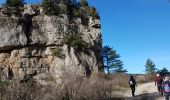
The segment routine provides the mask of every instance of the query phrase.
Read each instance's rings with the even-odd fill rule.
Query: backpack
[[[170,92],[170,82],[165,83],[163,85],[164,91],[165,93]]]

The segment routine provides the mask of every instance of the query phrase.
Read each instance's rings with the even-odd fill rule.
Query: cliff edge
[[[61,76],[62,77],[63,73],[68,72],[76,73],[83,76],[90,76],[94,73],[97,73],[100,67],[102,61],[101,60],[100,52],[102,47],[102,37],[100,29],[100,19],[94,19],[90,17],[86,18],[74,18],[71,22],[68,16],[63,14],[56,16],[49,16],[41,14],[35,16],[31,16],[26,14],[20,17],[16,17],[0,16],[0,73],[1,79],[9,78],[10,79],[17,79],[22,80],[26,78],[27,76],[31,77],[35,77],[37,80],[41,80],[43,83],[43,80],[49,77],[53,77],[57,83]]]

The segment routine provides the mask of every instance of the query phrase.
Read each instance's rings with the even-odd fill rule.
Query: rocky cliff
[[[101,60],[100,54],[101,48],[101,41],[100,22],[98,19],[88,18],[84,19],[78,18],[74,18],[72,22],[70,22],[68,16],[64,15],[54,16],[39,15],[35,16],[25,16],[22,18],[16,17],[12,17],[0,16],[0,73],[1,79],[7,78],[12,79],[17,79],[22,80],[26,78],[26,76],[34,77],[39,80],[44,80],[52,76],[56,81],[59,81],[55,79],[60,79],[64,72],[69,72],[76,73],[83,76],[89,76],[96,72],[98,72]],[[65,32],[67,35],[74,34],[79,34],[79,38],[90,45],[88,52],[88,54],[84,52],[77,50],[76,51],[74,47],[70,47],[66,44],[61,43],[63,42]],[[56,56],[54,52],[60,53],[63,57]]]

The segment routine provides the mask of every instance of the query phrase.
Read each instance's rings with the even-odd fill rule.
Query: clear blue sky
[[[121,55],[121,59],[122,59],[124,63],[124,67],[128,70],[129,73],[144,73],[145,67],[145,63],[147,58],[151,58],[155,63],[157,68],[161,69],[159,68],[166,67],[169,71],[170,69],[170,48],[169,44],[170,40],[170,2],[167,1],[169,0],[89,0],[90,5],[95,6],[97,9],[101,17],[102,32],[103,38],[103,45],[108,45],[116,49],[119,54]],[[41,0],[25,0],[28,2],[34,3],[33,2],[37,3]],[[0,0],[0,3],[4,2],[6,0]]]

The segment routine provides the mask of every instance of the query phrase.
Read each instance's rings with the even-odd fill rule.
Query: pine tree
[[[123,69],[123,62],[120,60],[119,59],[120,57],[118,53],[117,55],[117,52],[112,48],[108,46],[104,46],[102,49],[102,55],[104,67],[105,71],[106,69],[108,73],[110,73],[112,69],[113,71],[111,72],[125,72],[127,71]]]
[[[121,73],[127,72],[127,70],[123,68],[123,62],[120,60],[116,60],[115,64],[113,65],[115,70],[114,71],[114,72]]]
[[[5,6],[9,7],[7,6],[12,7],[17,7],[24,6],[25,3],[24,0],[6,0]]]
[[[50,15],[58,15],[59,13],[59,7],[56,5],[55,4],[53,0],[42,0],[42,2],[41,6],[43,7],[45,14]]]
[[[83,7],[88,6],[88,4],[87,0],[80,0],[80,6]]]
[[[161,68],[163,69],[157,71],[157,74],[158,72],[161,76],[170,75],[170,73],[167,68],[163,67],[165,68]]]
[[[148,74],[155,74],[156,72],[156,68],[154,62],[150,59],[148,58],[146,62],[145,68],[146,66],[145,72]]]

